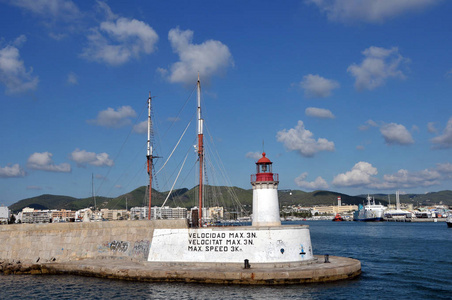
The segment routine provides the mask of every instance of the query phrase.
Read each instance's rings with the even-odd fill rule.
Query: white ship
[[[399,220],[403,220],[408,218],[412,218],[414,216],[413,215],[410,211],[402,210],[400,206],[399,191],[396,191],[396,209],[394,210],[386,210],[384,216],[389,219]]]
[[[384,215],[384,213],[386,209],[386,207],[380,204],[375,204],[375,199],[372,199],[368,194],[367,199],[367,205],[364,206],[360,204],[358,209],[359,210],[354,212],[353,219],[355,221],[363,221],[367,222],[376,221],[383,221]]]

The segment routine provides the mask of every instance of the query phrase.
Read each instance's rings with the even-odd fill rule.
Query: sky
[[[115,197],[147,184],[146,161],[146,104],[150,92],[153,97],[153,126],[156,161],[154,187],[162,191],[182,187],[191,188],[197,184],[195,163],[196,123],[193,119],[196,108],[196,84],[198,72],[201,80],[206,139],[212,146],[212,157],[217,157],[230,185],[250,189],[250,175],[255,172],[255,163],[264,151],[273,164],[273,172],[279,173],[279,188],[308,191],[327,190],[353,195],[372,193],[423,193],[452,189],[452,62],[450,51],[452,47],[452,2],[443,0],[367,0],[231,1],[124,1],[0,0],[0,204],[9,205],[19,200],[44,194],[64,195],[80,198],[96,195]],[[179,147],[170,155],[190,120],[190,124]],[[169,157],[176,162],[168,162],[169,171],[159,171]],[[181,164],[188,169],[178,175]]]

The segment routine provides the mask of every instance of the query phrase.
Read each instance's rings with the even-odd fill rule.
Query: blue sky
[[[91,197],[91,179],[93,173],[96,195],[114,197],[146,184],[145,157],[146,135],[142,126],[146,118],[146,103],[149,91],[156,96],[153,103],[156,153],[159,157],[156,168],[162,166],[195,111],[196,99],[192,94],[199,71],[202,84],[203,116],[212,141],[232,185],[248,189],[255,162],[263,149],[274,163],[273,171],[279,173],[280,189],[298,189],[306,191],[325,189],[354,195],[364,193],[419,193],[451,189],[452,177],[452,61],[450,57],[452,24],[450,17],[452,2],[435,0],[367,1],[350,0],[268,1],[114,1],[22,0],[18,1],[0,1],[0,127],[0,203],[8,205],[22,199],[47,193],[77,197]],[[183,172],[175,186],[191,188],[196,185],[196,175],[189,175],[196,159],[193,147],[196,130],[194,122],[187,131],[188,142],[182,142],[168,171],[160,173],[155,188],[168,191],[187,152],[187,170]],[[185,109],[178,113],[188,99]]]

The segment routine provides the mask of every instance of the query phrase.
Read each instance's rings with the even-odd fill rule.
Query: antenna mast
[[[94,208],[96,211],[96,200],[94,190],[94,176],[92,172],[92,195],[94,203]]]
[[[203,135],[203,120],[201,117],[201,88],[200,84],[199,73],[198,72],[197,91],[197,105],[198,127],[198,147],[199,169],[199,197],[198,220],[198,226],[202,228],[202,213],[203,191],[203,160],[204,156]]]
[[[151,208],[152,188],[152,173],[153,157],[154,159],[153,152],[153,148],[151,144],[151,133],[152,129],[151,112],[151,94],[149,91],[148,106],[148,129],[147,150],[147,170],[149,177],[149,193],[148,220],[152,219],[151,218]]]

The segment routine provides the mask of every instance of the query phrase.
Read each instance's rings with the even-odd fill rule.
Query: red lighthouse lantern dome
[[[262,158],[259,159],[256,163],[256,168],[257,172],[256,173],[256,181],[274,181],[273,177],[272,168],[272,162],[266,157],[266,153],[264,151],[262,154]]]

